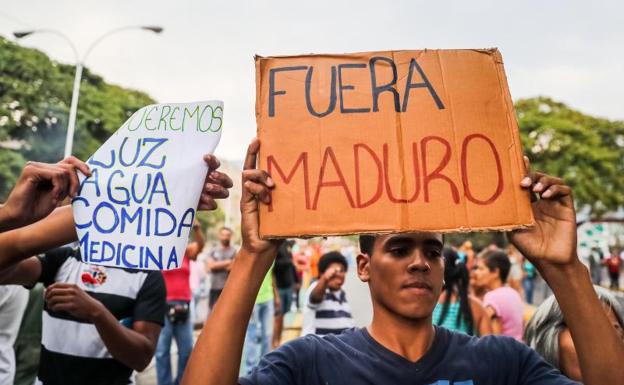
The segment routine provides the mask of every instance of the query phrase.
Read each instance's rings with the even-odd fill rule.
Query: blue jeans
[[[165,323],[160,334],[156,350],[156,359],[157,379],[158,385],[178,385],[181,380],[189,357],[193,347],[193,338],[191,317],[189,316],[185,322],[181,323],[172,324],[166,316]],[[175,338],[178,351],[178,367],[175,380],[172,379],[171,361],[170,352],[172,337]]]
[[[245,353],[245,372],[248,373],[257,365],[262,357],[270,351],[272,342],[273,328],[274,304],[273,299],[266,302],[255,304],[253,310],[252,316],[246,332],[244,349]]]
[[[534,282],[534,278],[531,278],[527,277],[523,279],[522,284],[525,294],[526,302],[529,304],[533,304]]]

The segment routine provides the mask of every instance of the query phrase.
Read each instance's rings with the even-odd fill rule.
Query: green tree
[[[562,177],[573,189],[578,207],[589,207],[594,215],[599,216],[604,213],[624,206],[624,122],[607,120],[586,115],[563,104],[544,97],[518,100],[515,104],[521,138],[525,151],[531,159],[533,168],[554,175]]]
[[[4,200],[26,159],[45,162],[55,162],[62,159],[75,67],[57,63],[40,51],[22,47],[7,40],[0,36],[0,200]],[[81,159],[86,159],[135,111],[143,106],[155,102],[147,94],[106,83],[103,79],[85,68],[82,79],[74,142],[74,154]]]

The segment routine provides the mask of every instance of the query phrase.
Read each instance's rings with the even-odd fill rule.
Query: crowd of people
[[[539,197],[533,204],[535,227],[510,232],[506,250],[493,245],[477,251],[469,241],[455,247],[446,244],[443,234],[420,232],[358,236],[358,248],[330,249],[322,241],[266,240],[258,236],[258,207],[269,203],[275,183],[266,172],[256,169],[257,140],[249,148],[242,177],[240,246],[234,246],[232,228],[216,229],[218,244],[206,246],[205,235],[196,221],[180,268],[164,272],[133,270],[83,263],[79,249],[70,245],[77,240],[71,206],[62,203],[79,191],[78,171],[89,176],[88,166],[73,156],[56,164],[28,163],[0,213],[0,384],[127,384],[155,358],[158,384],[354,384],[363,383],[482,384],[566,384],[581,381],[587,385],[624,382],[624,335],[624,310],[611,291],[593,285],[587,269],[576,254],[576,218],[570,188],[559,179],[530,171],[519,185]],[[373,317],[369,326],[356,329],[344,284],[349,268],[369,286]],[[233,184],[229,176],[218,171],[219,161],[212,155],[203,157],[209,169],[197,209],[214,210],[216,199],[225,198]],[[301,337],[282,343],[285,315],[292,311],[302,311]],[[609,270],[612,288],[616,288],[622,262],[617,249],[603,263]],[[543,278],[554,294],[533,309],[535,281]],[[197,304],[207,296],[208,318],[198,316]],[[172,367],[172,341],[177,345],[177,368]],[[192,331],[195,324],[203,328],[196,342]],[[33,335],[40,337],[39,349],[32,350]]]

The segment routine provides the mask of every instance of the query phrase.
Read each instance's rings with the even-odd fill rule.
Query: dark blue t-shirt
[[[339,335],[318,336],[310,335],[291,341],[265,356],[249,376],[239,379],[240,385],[288,385],[292,384],[303,385],[380,385],[384,384],[397,385],[407,384],[438,385],[473,385],[490,384],[494,385],[521,384],[576,384],[547,363],[533,350],[512,338],[493,336],[478,338],[436,327],[435,339],[429,351],[418,361],[414,363],[387,349],[373,339],[365,329],[349,329]]]

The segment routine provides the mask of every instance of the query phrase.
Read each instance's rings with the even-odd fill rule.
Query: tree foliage
[[[18,176],[25,159],[46,162],[56,162],[62,158],[65,140],[75,67],[53,61],[40,51],[22,47],[0,37],[0,200],[4,199]],[[73,154],[82,159],[86,159],[135,111],[141,107],[154,102],[147,94],[106,83],[101,77],[94,74],[85,68],[83,72],[77,116]]]
[[[525,151],[531,160],[533,168],[563,178],[573,189],[577,206],[590,208],[593,215],[597,216],[624,206],[624,121],[611,121],[586,115],[563,104],[544,97],[518,100],[515,104],[521,138]]]

